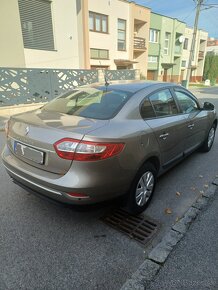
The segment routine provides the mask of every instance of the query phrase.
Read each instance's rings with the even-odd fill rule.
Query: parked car
[[[111,199],[120,196],[125,196],[126,207],[129,211],[136,214],[144,211],[150,201],[153,194],[158,176],[198,148],[206,152],[210,151],[214,141],[217,124],[217,116],[213,105],[207,102],[202,105],[193,94],[181,86],[169,83],[141,82],[120,83],[102,84],[80,87],[67,92],[36,110],[11,117],[6,127],[7,142],[2,154],[3,163],[9,175],[20,185],[28,190],[34,191],[59,201],[74,204],[89,204]]]

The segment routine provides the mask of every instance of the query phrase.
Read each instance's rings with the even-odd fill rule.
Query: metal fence
[[[63,92],[82,85],[103,81],[105,76],[108,80],[128,80],[135,79],[136,74],[136,70],[119,70],[107,71],[107,70],[100,74],[98,70],[57,69],[42,69],[0,68],[0,106],[6,106],[22,104],[45,102],[49,101]]]
[[[136,70],[106,70],[105,73],[106,78],[110,80],[134,80],[136,77]]]

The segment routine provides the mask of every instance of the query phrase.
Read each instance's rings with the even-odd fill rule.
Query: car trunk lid
[[[63,138],[71,138],[80,140],[88,133],[107,124],[109,120],[97,120],[63,114],[61,113],[44,111],[39,109],[39,110],[34,111],[17,115],[18,116],[11,117],[9,127],[8,145],[10,149],[16,157],[33,166],[43,170],[63,175],[68,171],[73,161],[60,158],[55,151],[53,144]]]

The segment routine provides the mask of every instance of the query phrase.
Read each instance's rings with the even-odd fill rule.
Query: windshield
[[[87,118],[100,119],[110,119],[115,116],[127,101],[133,93],[119,90],[112,90],[104,91],[99,89],[93,88],[80,88],[66,93],[46,104],[42,109],[46,111],[52,111],[66,114],[70,115],[79,116]]]

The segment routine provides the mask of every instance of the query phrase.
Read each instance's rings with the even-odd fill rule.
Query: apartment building
[[[88,14],[87,1],[81,0],[64,0],[64,5],[62,0],[9,0],[0,0],[0,40],[0,66],[5,67],[20,67],[43,68],[85,68],[89,67],[89,61],[88,56],[89,50],[86,36],[87,32],[84,28],[88,22]]]
[[[139,69],[143,75],[147,76],[147,65],[148,43],[150,19],[150,9],[144,7],[124,0],[103,0],[99,1],[93,0],[88,0],[89,18],[89,35],[90,57],[90,68],[121,69],[130,69],[134,68]]]
[[[98,68],[113,69],[125,69],[138,68],[146,77],[147,71],[147,65],[148,43],[150,20],[150,9],[125,0],[55,0],[1,0],[0,7],[0,21],[1,27],[7,27],[7,30],[1,29],[0,34],[1,40],[0,47],[1,51],[0,58],[0,66],[5,67],[56,68],[68,68],[94,69]]]
[[[139,69],[143,77],[152,80],[169,81],[178,82],[186,78],[188,61],[193,30],[190,28],[186,28],[186,24],[176,19],[155,13],[151,13],[150,9],[126,0],[42,0],[0,0],[0,24],[2,28],[0,32],[0,67],[9,67],[80,69]],[[203,73],[207,32],[198,31],[195,57],[192,68],[192,80],[200,80]]]
[[[192,63],[191,70],[191,74],[190,81],[193,82],[197,82],[202,81],[206,52],[207,44],[208,33],[207,32],[202,30],[198,30],[197,32],[195,46],[194,57]],[[193,28],[187,27],[185,29],[184,38],[181,69],[181,80],[185,80],[187,75],[187,72],[191,50],[191,45],[194,31]]]
[[[175,82],[179,82],[181,78],[181,61],[182,55],[184,34],[185,30],[186,24],[176,19],[165,16],[151,12],[150,29],[149,45],[148,56],[148,71],[147,75],[149,80],[155,80]]]

